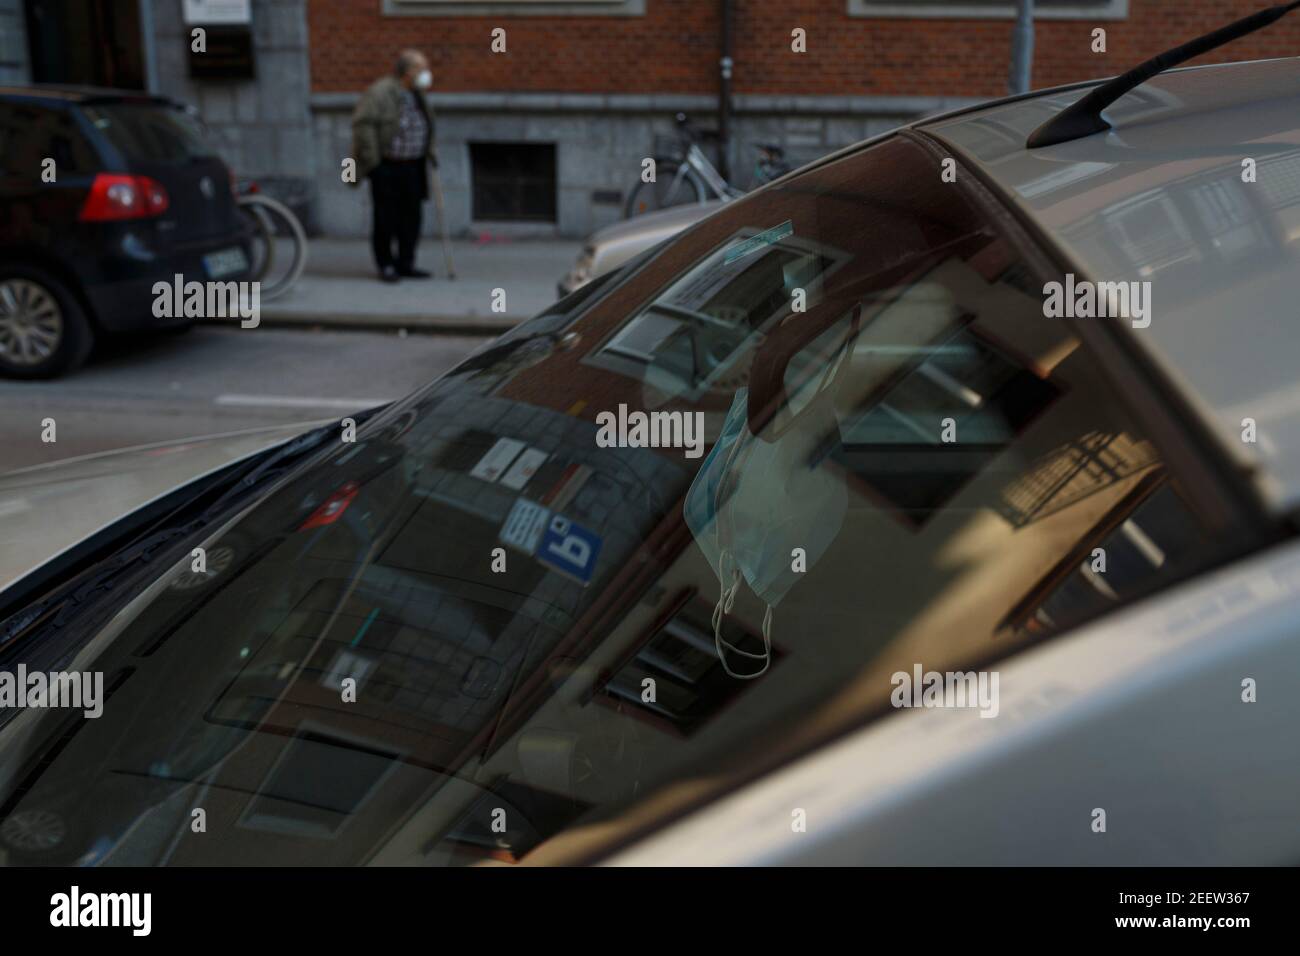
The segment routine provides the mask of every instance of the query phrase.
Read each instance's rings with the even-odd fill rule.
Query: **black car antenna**
[[[1300,0],[1262,10],[1158,55],[1099,86],[1033,131],[1026,142],[1028,150],[1079,139],[1112,127],[1102,116],[1101,112],[1125,94],[1158,74],[1183,62],[1269,25],[1300,6]]]

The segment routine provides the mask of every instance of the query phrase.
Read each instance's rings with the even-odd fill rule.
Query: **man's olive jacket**
[[[394,76],[386,76],[373,83],[362,95],[352,115],[352,155],[356,162],[357,183],[366,178],[382,159],[384,149],[398,133],[400,126],[401,98],[407,91]],[[434,115],[422,92],[413,90],[429,122],[428,158],[433,167],[437,165],[434,136]]]

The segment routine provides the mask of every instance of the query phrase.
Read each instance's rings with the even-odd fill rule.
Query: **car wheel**
[[[0,374],[16,378],[50,378],[71,370],[82,364],[89,355],[94,338],[92,329],[76,297],[67,286],[44,270],[26,266],[0,267]]]

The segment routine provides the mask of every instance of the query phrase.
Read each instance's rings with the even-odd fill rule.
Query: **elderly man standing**
[[[427,278],[432,273],[414,267],[415,255],[421,227],[422,204],[429,194],[428,165],[438,166],[434,146],[434,118],[423,93],[433,85],[427,59],[418,50],[406,50],[399,55],[393,75],[380,78],[364,93],[352,116],[353,150],[358,176],[370,179],[373,210],[372,247],[381,280],[395,283],[400,277]]]

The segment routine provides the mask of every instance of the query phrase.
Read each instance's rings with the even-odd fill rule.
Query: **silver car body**
[[[710,200],[672,207],[618,222],[597,231],[588,238],[578,259],[570,271],[559,284],[558,290],[561,297],[577,290],[596,278],[621,266],[642,252],[673,236],[706,217],[725,204],[728,200]]]
[[[971,710],[907,710],[876,722],[629,847],[611,862],[634,865],[731,864],[1293,864],[1300,859],[1300,734],[1300,546],[1292,541],[1158,595],[1001,665],[1001,717],[983,721]],[[1083,280],[1151,282],[1151,323],[1127,335],[1178,387],[1231,463],[1278,520],[1294,515],[1300,495],[1300,60],[1285,59],[1168,72],[1142,85],[1107,111],[1112,131],[1032,151],[1024,147],[1029,132],[1087,91],[1087,85],[1006,101],[916,124],[915,128],[958,156]],[[1256,422],[1257,441],[1243,440],[1244,418]],[[1098,810],[1109,814],[1109,827],[1097,830]],[[1246,702],[1248,681],[1259,689],[1256,702]]]

